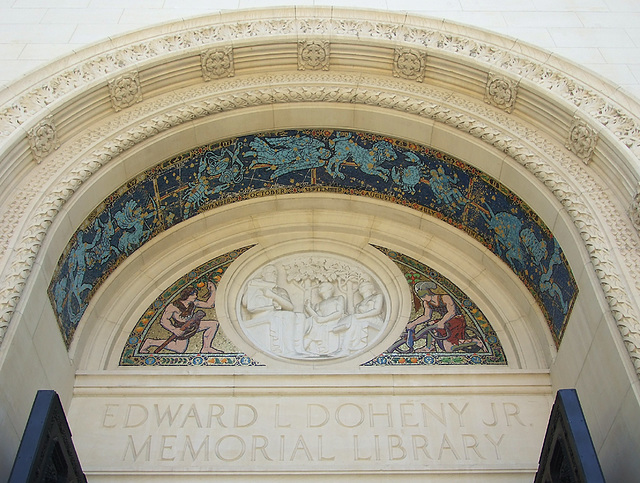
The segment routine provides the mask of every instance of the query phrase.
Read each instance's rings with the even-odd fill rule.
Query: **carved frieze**
[[[298,42],[298,70],[329,70],[330,50],[330,43],[327,41],[321,41],[319,40],[313,41],[302,40]]]
[[[575,117],[570,128],[569,136],[565,145],[570,151],[582,160],[585,164],[589,164],[595,150],[598,139],[598,133],[585,122],[581,118]]]
[[[492,73],[489,73],[485,91],[485,102],[501,109],[509,113],[512,112],[516,99],[517,93],[517,82],[514,81],[503,76],[498,76]]]
[[[53,116],[48,116],[36,126],[28,131],[28,138],[30,147],[34,158],[38,163],[49,154],[60,146],[57,136],[56,128],[54,123]]]
[[[138,72],[134,72],[132,73],[125,74],[113,80],[109,81],[109,89],[113,108],[116,112],[129,107],[142,100],[142,95]]]
[[[203,80],[208,81],[225,77],[231,77],[235,76],[233,51],[232,47],[223,47],[225,48],[212,49],[202,53],[201,56],[201,62]]]
[[[427,53],[413,49],[401,48],[395,50],[393,65],[393,76],[410,80],[414,80],[418,82],[422,82],[425,74],[426,69]]]

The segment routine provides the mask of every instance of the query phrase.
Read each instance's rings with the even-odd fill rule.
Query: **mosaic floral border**
[[[544,314],[556,344],[560,343],[578,292],[577,284],[559,245],[550,230],[524,202],[496,180],[457,159],[426,147],[375,134],[328,130],[300,130],[271,132],[240,137],[197,148],[161,163],[123,186],[103,201],[77,230],[65,249],[49,287],[48,293],[66,343],[70,343],[74,332],[92,296],[106,278],[130,254],[159,233],[191,217],[220,205],[273,194],[325,191],[372,197],[408,206],[439,218],[471,235],[503,260],[528,288]]]

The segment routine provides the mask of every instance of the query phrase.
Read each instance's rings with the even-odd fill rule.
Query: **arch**
[[[26,335],[50,339],[33,343],[40,348],[50,343],[57,368],[43,371],[70,399],[76,369],[104,367],[110,347],[97,360],[81,358],[87,346],[95,347],[97,331],[72,345],[69,354],[52,334],[53,314],[45,301],[37,299],[53,276],[55,266],[69,239],[91,210],[115,189],[164,159],[201,145],[254,132],[319,127],[369,131],[415,142],[448,153],[491,175],[520,196],[542,218],[562,245],[582,291],[568,327],[573,332],[556,353],[549,340],[532,326],[513,328],[511,344],[523,367],[551,367],[553,385],[579,384],[590,397],[585,409],[589,420],[596,421],[611,396],[618,411],[595,425],[595,441],[602,455],[612,454],[616,430],[623,427],[625,447],[638,448],[635,436],[621,422],[627,413],[637,414],[637,372],[640,368],[638,317],[638,152],[638,103],[604,81],[539,49],[481,31],[431,19],[358,11],[297,8],[262,12],[249,22],[240,12],[195,19],[133,33],[77,52],[58,70],[52,66],[30,75],[0,97],[0,152],[3,159],[1,189],[3,229],[0,240],[3,280],[0,291],[0,350],[5,371],[20,360],[17,347]],[[585,363],[590,350],[606,352],[617,367],[614,378]],[[447,272],[465,289],[472,285],[456,267],[444,264]],[[124,320],[104,327],[111,342],[122,336]],[[126,263],[143,265],[153,249]],[[202,223],[218,219],[231,223],[223,209]],[[408,255],[426,255],[427,248],[407,248]],[[607,465],[611,475],[621,470],[609,458]],[[496,305],[478,293],[486,307]],[[431,227],[432,220],[420,220],[421,227]],[[464,236],[451,243],[469,245]],[[24,421],[25,415],[17,409],[15,419]],[[471,251],[487,262],[477,246]],[[601,392],[595,380],[611,388]],[[93,319],[87,334],[97,328]],[[533,339],[536,349],[524,347]],[[190,236],[188,226],[179,236]],[[304,56],[310,48],[317,56]]]

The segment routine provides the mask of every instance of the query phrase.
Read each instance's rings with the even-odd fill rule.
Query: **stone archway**
[[[55,324],[46,302],[33,303],[39,289],[48,283],[63,247],[88,213],[117,187],[168,156],[205,143],[241,134],[285,128],[318,127],[364,129],[428,145],[460,158],[501,181],[525,200],[550,228],[566,250],[584,296],[575,309],[584,324],[574,323],[569,346],[542,350],[556,384],[578,385],[589,395],[585,410],[593,419],[607,402],[597,398],[594,380],[566,362],[570,355],[584,361],[589,351],[577,333],[614,355],[616,370],[624,381],[614,391],[637,386],[632,364],[637,368],[637,234],[633,226],[637,178],[637,119],[631,114],[636,102],[617,93],[603,95],[595,78],[577,68],[561,69],[545,53],[484,32],[462,30],[427,19],[398,17],[382,19],[369,13],[288,10],[266,13],[250,23],[238,13],[176,26],[169,32],[150,29],[77,54],[64,69],[38,80],[5,103],[2,128],[5,165],[4,285],[0,293],[3,313],[5,368],[20,359],[16,341],[34,333],[36,352],[46,342],[37,340],[38,332],[54,333]],[[49,376],[68,395],[77,363],[67,364],[64,346],[52,341],[63,375]],[[614,445],[609,436],[615,423],[612,419],[598,428],[598,443],[605,455]],[[43,362],[30,361],[35,370]]]

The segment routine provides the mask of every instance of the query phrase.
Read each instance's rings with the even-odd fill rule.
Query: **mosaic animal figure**
[[[461,205],[465,205],[467,200],[461,192],[455,185],[457,185],[459,181],[457,175],[451,176],[447,175],[442,167],[438,167],[437,169],[431,169],[428,183],[435,197],[438,204],[451,205],[459,204]]]
[[[549,267],[540,278],[539,286],[542,293],[547,292],[553,297],[555,295],[559,302],[564,314],[566,314],[568,310],[568,304],[564,299],[561,289],[556,282],[550,281],[553,274],[553,269],[555,264],[561,265],[562,261],[559,252],[559,245],[554,241],[554,251],[550,259]]]
[[[537,265],[541,265],[542,261],[547,257],[548,253],[546,247],[546,242],[538,239],[532,230],[527,228],[522,230],[520,234],[520,237],[525,248]]]
[[[144,213],[142,208],[138,206],[136,200],[128,200],[122,209],[114,214],[117,224],[123,231],[118,243],[119,250],[123,253],[130,253],[141,245],[143,240],[149,237],[150,231],[144,227],[146,219],[154,216],[154,213]]]
[[[494,213],[491,207],[485,202],[486,211],[480,210],[489,227],[494,233],[496,244],[496,250],[500,255],[505,257],[510,264],[515,268],[516,262],[521,266],[523,262],[523,253],[520,241],[520,234],[522,227],[522,222],[519,218],[512,214],[507,212],[502,212]]]
[[[381,166],[384,162],[397,160],[397,155],[391,144],[385,141],[378,141],[369,149],[364,148],[351,139],[351,133],[339,133],[335,139],[329,140],[329,146],[333,151],[333,156],[327,161],[327,170],[330,176],[344,178],[344,174],[340,172],[340,167],[351,161],[362,171],[367,174],[379,176],[386,181],[389,176],[389,170]]]
[[[218,183],[213,189],[213,193],[219,193],[226,190],[232,185],[241,182],[243,178],[244,165],[237,155],[237,151],[225,150],[223,154],[219,156],[214,155],[212,152],[208,152],[203,156],[203,160],[206,164],[206,174],[210,177],[217,179]]]
[[[274,179],[282,175],[296,171],[309,169],[323,166],[331,154],[323,142],[308,136],[286,136],[270,138],[254,138],[250,144],[251,150],[243,154],[255,157],[249,168],[255,168],[261,165],[269,166],[274,171],[269,178]]]
[[[93,230],[96,232],[92,242],[92,248],[87,253],[87,265],[92,266],[97,263],[101,265],[107,262],[111,256],[112,252],[119,253],[118,249],[112,245],[112,238],[115,233],[115,230],[110,212],[106,222],[101,221],[100,218],[96,218],[93,224]]]
[[[420,182],[422,175],[422,170],[421,161],[419,157],[413,153],[408,152],[404,154],[407,161],[415,163],[404,168],[399,168],[393,167],[391,171],[391,176],[394,182],[400,186],[403,191],[415,194],[415,186]]]
[[[91,290],[92,285],[84,282],[87,266],[87,253],[94,245],[84,242],[84,232],[79,231],[77,236],[76,243],[70,252],[68,258],[68,282],[70,282],[68,289],[68,295],[64,304],[66,308],[69,320],[75,327],[78,323],[84,311],[84,303],[83,293],[88,290]]]

